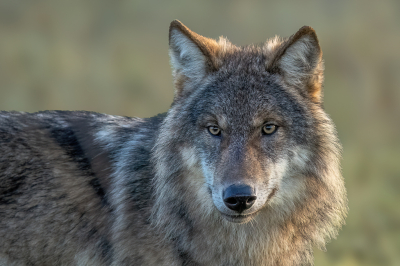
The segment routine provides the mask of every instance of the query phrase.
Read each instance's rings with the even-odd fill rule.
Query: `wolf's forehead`
[[[237,124],[258,125],[270,121],[292,123],[296,118],[297,122],[307,119],[307,107],[305,103],[299,100],[299,95],[294,95],[292,91],[288,90],[276,81],[267,73],[243,73],[227,73],[217,76],[202,92],[195,104],[195,109],[199,109],[199,113],[204,114],[205,109],[208,113],[215,114],[216,120],[223,116],[223,120],[230,124]]]
[[[242,47],[238,50],[233,53],[227,53],[222,59],[222,63],[219,69],[225,72],[250,73],[259,72],[265,72],[266,68],[267,56],[263,52],[261,47],[253,46],[245,46],[247,47]]]
[[[221,79],[214,87],[215,93],[215,101],[217,106],[219,105],[229,110],[239,111],[240,110],[251,113],[259,111],[262,109],[272,112],[275,110],[282,109],[288,101],[292,102],[293,96],[279,84],[273,81],[273,79],[266,73],[257,74],[257,73],[248,74],[244,73],[240,73],[239,75],[231,76],[225,79]]]

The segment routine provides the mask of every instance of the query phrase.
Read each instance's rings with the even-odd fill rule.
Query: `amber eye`
[[[263,126],[262,130],[263,134],[265,134],[269,135],[275,132],[277,128],[278,127],[272,124],[267,124]]]
[[[221,133],[221,131],[219,127],[217,126],[210,126],[209,125],[208,130],[210,133],[211,134],[215,136],[219,136]]]

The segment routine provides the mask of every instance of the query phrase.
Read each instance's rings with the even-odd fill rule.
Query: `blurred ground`
[[[110,1],[40,1],[0,0],[0,110],[21,110],[30,112],[49,109],[76,110],[88,110],[119,115],[147,117],[167,110],[172,100],[173,90],[168,57],[168,25],[174,19],[179,19],[193,30],[207,37],[227,36],[233,43],[240,45],[262,42],[275,35],[288,36],[297,31],[302,25],[310,25],[317,31],[326,63],[325,80],[325,108],[337,125],[340,138],[344,146],[343,171],[348,191],[350,210],[346,225],[336,240],[327,246],[329,252],[316,251],[316,265],[400,265],[400,148],[400,1],[394,0],[372,1],[237,1],[233,0],[207,1],[130,1],[124,0]]]

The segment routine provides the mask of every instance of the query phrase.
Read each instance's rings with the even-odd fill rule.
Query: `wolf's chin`
[[[229,215],[222,213],[221,214],[222,217],[228,221],[234,223],[243,224],[247,223],[253,219],[257,214],[257,212],[254,213],[246,215]]]

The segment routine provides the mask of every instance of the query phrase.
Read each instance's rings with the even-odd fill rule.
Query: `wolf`
[[[117,116],[81,111],[45,111],[34,113],[0,112],[0,265],[268,265],[313,265],[313,246],[324,250],[327,241],[336,236],[347,214],[347,196],[340,168],[341,148],[333,122],[324,111],[322,98],[323,68],[322,52],[315,31],[306,25],[289,38],[273,38],[260,45],[236,46],[223,37],[217,41],[194,33],[176,19],[169,27],[169,51],[173,72],[175,92],[172,106],[167,113],[144,119]]]

